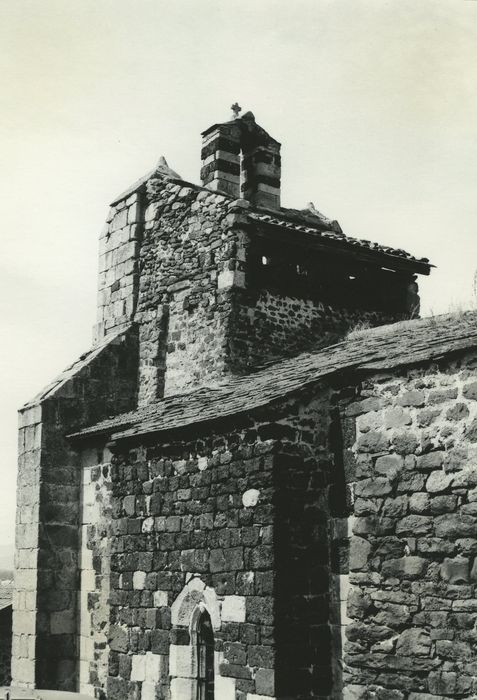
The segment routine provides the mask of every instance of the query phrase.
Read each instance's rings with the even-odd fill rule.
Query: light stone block
[[[196,686],[196,682],[194,679],[186,678],[172,678],[170,684],[171,700],[187,700],[195,698]]]
[[[112,220],[110,226],[110,230],[112,231],[123,228],[127,223],[127,208],[124,208],[115,215]]]
[[[340,574],[339,577],[339,595],[341,601],[347,601],[349,593],[350,585],[349,578],[349,574]]]
[[[280,194],[280,188],[278,188],[259,182],[257,185],[257,190],[260,192],[265,192],[270,194],[279,196]]]
[[[229,596],[225,596],[222,605],[221,617],[223,621],[232,622],[245,622],[246,607],[245,596],[240,596],[233,595]]]
[[[161,677],[161,671],[163,663],[163,655],[154,654],[151,652],[146,652],[146,658],[145,681],[151,683],[155,683],[159,681]]]
[[[128,209],[128,213],[127,220],[128,224],[132,224],[137,222],[138,220],[139,222],[139,207],[137,202],[131,205]]]
[[[151,203],[145,210],[144,214],[144,218],[145,222],[151,222],[155,219],[157,211],[158,211],[158,204],[156,203]]]
[[[155,591],[154,594],[154,606],[157,607],[163,607],[168,605],[168,595],[167,591]]]
[[[143,682],[141,689],[141,700],[155,700],[155,693],[156,687],[155,683],[151,682]]]
[[[187,645],[177,645],[171,644],[170,647],[169,672],[171,676],[186,678],[194,678],[193,669],[192,647]]]
[[[92,550],[88,549],[87,547],[83,546],[80,551],[80,569],[86,569],[93,570],[93,554]]]
[[[131,681],[144,681],[146,677],[146,656],[143,654],[139,655],[133,655],[132,658],[131,677]]]
[[[93,591],[96,589],[95,574],[94,570],[87,569],[81,572],[81,584],[82,590],[87,591]]]
[[[33,684],[35,679],[35,659],[12,658],[12,683],[16,685],[20,685],[23,687]]]
[[[235,679],[218,676],[219,677],[215,677],[215,696],[221,700],[236,700],[235,687]]]
[[[37,596],[36,591],[24,591],[23,593],[25,610],[32,612],[36,612],[37,606]]]
[[[234,271],[228,270],[219,273],[218,278],[218,289],[224,289],[233,286],[234,282]]]
[[[198,459],[198,467],[200,471],[202,471],[206,469],[208,465],[208,458],[205,456],[199,456]]]
[[[36,586],[37,578],[35,569],[30,569],[24,568],[16,572],[15,577],[15,587],[19,590],[36,590]]]
[[[218,276],[217,283],[218,289],[224,289],[229,288],[233,286],[240,287],[245,287],[245,273],[241,271],[223,270],[225,271],[220,272]]]
[[[86,695],[91,696],[89,697],[94,698],[94,693],[95,691],[94,686],[88,683],[80,683],[80,687],[79,692]]]
[[[80,653],[80,659],[87,661],[91,661],[94,660],[94,640],[90,637],[86,637],[82,635],[79,637]]]
[[[41,405],[39,404],[23,410],[19,414],[19,419],[18,427],[20,428],[37,423],[40,423],[42,419],[42,414]]]
[[[27,611],[16,611],[13,618],[13,629],[16,634],[29,634],[34,635],[36,626],[36,617],[35,613]]]
[[[258,489],[249,489],[243,493],[242,498],[242,502],[244,507],[248,508],[253,507],[258,503],[260,492]]]
[[[154,517],[148,517],[143,521],[141,529],[143,533],[151,533],[154,527]]]
[[[146,576],[146,572],[142,571],[136,571],[133,575],[133,588],[136,590],[142,590],[145,588]]]
[[[340,616],[341,624],[344,625],[350,624],[353,621],[348,617],[347,612],[347,602],[346,600],[342,600],[341,602],[340,600]]]

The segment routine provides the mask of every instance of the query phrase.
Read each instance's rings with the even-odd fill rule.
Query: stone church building
[[[430,274],[429,260],[344,234],[337,221],[326,218],[311,204],[300,210],[283,208],[280,201],[280,145],[248,113],[203,131],[201,186],[185,182],[161,159],[157,167],[113,201],[100,241],[98,311],[92,347],[20,411],[17,531],[12,654],[12,681],[19,685],[75,690],[109,700],[292,700],[331,698],[405,700],[476,697],[477,690],[477,315],[472,313],[418,320],[417,274]]]

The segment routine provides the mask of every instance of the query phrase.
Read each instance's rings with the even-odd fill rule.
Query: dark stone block
[[[186,646],[190,644],[190,635],[188,629],[180,628],[172,628],[170,632],[170,644],[181,645]]]
[[[157,629],[151,631],[151,652],[158,654],[169,654],[169,647],[170,639],[169,632],[166,630]]]

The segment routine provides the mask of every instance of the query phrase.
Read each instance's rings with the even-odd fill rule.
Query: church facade
[[[201,186],[185,182],[163,161],[113,202],[100,241],[98,312],[92,348],[20,411],[16,562],[12,654],[13,682],[20,685],[67,689],[116,700],[258,700],[350,697],[424,700],[438,697],[471,697],[476,692],[477,468],[477,326],[475,314],[415,321],[419,309],[416,276],[431,272],[428,260],[345,235],[337,221],[325,217],[311,204],[299,211],[280,207],[280,145],[248,113],[203,131]]]

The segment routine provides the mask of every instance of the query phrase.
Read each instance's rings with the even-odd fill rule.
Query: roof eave
[[[323,231],[317,228],[313,233],[302,230],[289,228],[286,226],[270,222],[259,222],[253,219],[248,222],[247,226],[257,234],[277,240],[277,234],[281,236],[281,240],[288,242],[292,239],[294,244],[303,248],[333,253],[384,266],[391,266],[396,270],[428,275],[434,266],[430,263],[414,258],[395,255],[382,250],[378,250],[359,245],[358,239],[354,244],[350,240],[327,238],[320,235]]]

